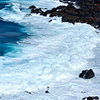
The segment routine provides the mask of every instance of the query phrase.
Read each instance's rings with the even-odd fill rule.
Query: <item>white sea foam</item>
[[[6,12],[7,12],[5,8],[0,12],[2,17],[6,20],[8,20],[13,21],[25,26],[26,27],[23,31],[27,32],[29,36],[20,41],[13,47],[14,49],[10,52],[9,52],[2,57],[0,57],[0,88],[1,100],[35,100],[81,100],[82,97],[92,95],[96,95],[100,96],[100,91],[98,88],[100,85],[99,80],[100,82],[99,75],[98,71],[100,70],[98,67],[94,67],[95,63],[94,65],[89,64],[87,64],[92,62],[88,59],[93,59],[95,56],[94,51],[91,49],[96,48],[96,44],[100,41],[100,35],[94,31],[98,31],[91,26],[86,24],[77,23],[74,25],[70,23],[63,23],[61,22],[61,18],[54,17],[52,18],[40,16],[41,15],[32,14],[32,16],[26,17],[23,16],[29,12],[28,10],[26,11],[27,12],[19,10],[20,6],[25,7],[32,5],[32,3],[34,3],[41,7],[47,6],[48,8],[52,6],[58,5],[58,2],[54,4],[55,1],[49,0],[44,2],[43,0],[39,1],[25,1],[25,5],[24,5],[23,1],[11,0],[13,5],[13,10],[16,12],[9,13],[12,11],[8,11],[9,15],[7,16],[2,15]],[[77,77],[82,70],[87,68],[92,68],[96,73],[96,77],[90,80],[86,80],[80,79]],[[47,90],[46,86],[50,86],[49,90],[50,94],[46,94],[45,91]],[[56,19],[56,21],[52,22],[47,22],[51,19]],[[23,91],[28,91],[32,93],[30,94],[25,92]],[[14,14],[13,18],[9,16],[13,15]],[[45,4],[48,3],[47,5]]]

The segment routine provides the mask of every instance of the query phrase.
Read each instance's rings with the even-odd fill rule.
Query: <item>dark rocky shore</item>
[[[34,13],[39,14],[46,17],[48,15],[50,16],[48,17],[53,17],[58,16],[56,17],[61,17],[63,23],[64,22],[69,22],[75,24],[76,22],[85,23],[89,24],[98,29],[100,29],[100,0],[70,0],[70,2],[67,0],[59,0],[59,1],[64,3],[68,3],[68,5],[66,6],[61,6],[61,5],[57,7],[50,9],[52,10],[47,10],[45,7],[46,11],[41,10],[44,8],[38,8],[33,5],[28,8],[31,9],[31,13]],[[79,77],[85,79],[90,79],[94,77],[95,75],[95,74],[92,69],[88,69],[90,70],[83,70],[82,73],[79,74]],[[99,100],[99,97],[97,96],[88,96],[90,97],[85,97],[81,99],[83,100]],[[48,89],[46,92],[45,90],[45,93],[49,93]],[[77,8],[73,5],[76,5],[78,7],[80,8]],[[48,21],[50,22],[53,20]]]
[[[60,0],[61,2],[68,3],[68,6],[59,6],[55,8],[53,8],[50,10],[43,11],[42,8],[37,8],[33,5],[28,8],[31,9],[31,13],[34,13],[39,14],[43,16],[47,16],[49,13],[49,17],[52,17],[57,16],[62,18],[62,22],[68,22],[73,23],[73,24],[77,22],[90,24],[91,25],[95,27],[96,28],[100,29],[100,0],[77,0],[75,4],[78,6],[79,6],[79,8],[75,8],[73,4],[73,1],[74,1],[76,0],[71,0],[72,2],[68,2],[67,0]]]

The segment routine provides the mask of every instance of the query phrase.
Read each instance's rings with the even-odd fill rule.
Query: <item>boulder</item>
[[[29,7],[29,9],[33,9],[37,8],[33,5]]]
[[[82,73],[79,74],[79,76],[80,78],[89,79],[94,77],[95,75],[92,69],[88,69],[90,70],[83,70]]]
[[[97,96],[92,96],[94,97],[88,96],[90,97],[85,97],[81,99],[84,100],[99,100],[99,97]]]

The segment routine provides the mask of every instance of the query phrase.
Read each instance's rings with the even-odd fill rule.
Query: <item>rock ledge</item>
[[[69,22],[74,24],[75,22],[86,23],[91,25],[94,26],[94,27],[99,29],[100,27],[100,1],[98,0],[83,0],[80,2],[76,2],[77,5],[81,7],[78,9],[74,7],[73,3],[68,3],[68,6],[59,6],[55,8],[53,8],[50,10],[43,11],[42,8],[37,8],[33,5],[28,8],[31,9],[31,13],[34,13],[39,14],[43,16],[47,16],[49,13],[49,17],[52,17],[57,16],[62,18],[62,22]],[[67,3],[67,0],[63,1],[65,2],[66,1]]]

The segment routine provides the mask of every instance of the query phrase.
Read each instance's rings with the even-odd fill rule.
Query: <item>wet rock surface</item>
[[[88,79],[93,78],[95,75],[92,69],[88,69],[90,70],[83,70],[82,73],[80,73],[79,77],[81,78]]]
[[[84,100],[99,100],[99,97],[97,96],[92,96],[94,97],[88,96],[90,97],[85,97],[81,99]]]
[[[30,10],[31,8],[31,13],[34,13],[39,14],[43,16],[45,16],[49,15],[49,17],[52,17],[57,16],[62,18],[62,22],[69,22],[74,24],[76,22],[86,23],[91,25],[94,26],[94,27],[99,29],[100,27],[100,1],[98,0],[80,0],[76,2],[76,5],[80,7],[79,9],[75,8],[73,4],[74,3],[72,2],[76,0],[71,0],[73,1],[70,3],[66,1],[68,0],[63,0],[60,2],[65,2],[63,3],[67,2],[68,4],[68,6],[59,6],[55,8],[53,8],[50,10],[43,11],[42,8],[38,8],[34,6],[35,5],[29,7]]]

